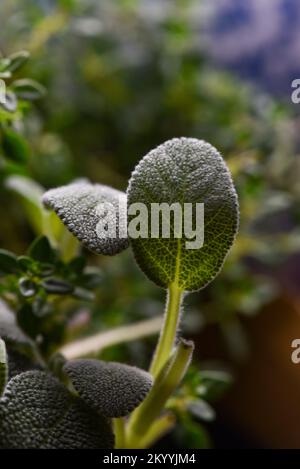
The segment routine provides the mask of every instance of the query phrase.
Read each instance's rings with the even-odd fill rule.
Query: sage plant
[[[17,448],[142,448],[150,446],[174,426],[174,415],[168,409],[168,402],[182,381],[190,364],[194,348],[193,342],[182,337],[179,330],[181,316],[185,313],[183,304],[185,295],[203,288],[219,273],[236,235],[238,227],[238,200],[228,168],[218,151],[206,142],[191,138],[175,138],[159,146],[144,157],[133,171],[126,194],[109,187],[82,180],[46,192],[43,197],[44,205],[55,212],[69,230],[86,247],[97,254],[116,255],[130,247],[140,268],[149,279],[166,291],[166,304],[163,323],[156,348],[148,371],[124,364],[85,358],[69,360],[58,354],[41,359],[35,346],[36,364],[34,368],[10,375],[5,345],[21,341],[32,347],[32,341],[17,324],[13,316],[4,324],[0,322],[0,333],[5,341],[0,342],[0,390],[4,390],[0,402],[0,447]],[[152,221],[147,219],[145,227],[132,208],[135,204],[142,204],[150,214],[153,204],[166,204],[170,207],[189,205],[192,223],[197,217],[197,204],[204,204],[204,240],[200,248],[191,248],[191,231],[196,235],[197,227],[178,236],[171,222],[169,238],[161,235],[162,219],[153,236],[149,236]],[[134,236],[129,228],[134,225],[136,229]],[[181,211],[181,228],[185,222]]]

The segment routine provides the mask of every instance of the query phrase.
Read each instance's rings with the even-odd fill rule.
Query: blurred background
[[[2,0],[0,7],[0,49],[3,57],[25,48],[32,56],[20,74],[38,81],[48,92],[32,106],[23,106],[14,117],[14,126],[29,147],[26,165],[11,160],[0,150],[0,247],[22,255],[40,230],[30,219],[28,188],[15,183],[18,177],[30,178],[36,189],[56,187],[81,176],[125,190],[133,167],[150,149],[172,137],[189,136],[207,140],[222,152],[232,172],[240,199],[241,221],[240,233],[222,272],[208,288],[187,297],[182,329],[184,335],[196,341],[195,368],[215,367],[230,373],[232,381],[221,398],[214,403],[216,418],[208,411],[198,411],[195,419],[185,421],[185,431],[177,430],[160,443],[162,447],[176,445],[181,447],[210,446],[218,448],[299,448],[300,396],[300,367],[291,362],[291,341],[300,336],[300,208],[299,106],[291,103],[291,81],[300,77],[300,3],[296,0],[68,0]],[[75,337],[154,316],[163,310],[164,292],[150,283],[137,268],[129,250],[112,259],[88,254],[90,263],[102,270],[95,304],[78,306],[77,323],[69,325]],[[147,339],[107,350],[102,354],[105,358],[122,360],[146,366],[154,341]],[[0,112],[0,119],[6,120],[5,111]]]

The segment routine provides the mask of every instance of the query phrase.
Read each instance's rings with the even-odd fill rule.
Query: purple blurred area
[[[205,0],[209,14],[209,20],[206,24],[206,38],[210,57],[219,65],[237,73],[241,77],[259,85],[265,90],[271,93],[282,96],[290,96],[292,79],[300,77],[300,0]]]

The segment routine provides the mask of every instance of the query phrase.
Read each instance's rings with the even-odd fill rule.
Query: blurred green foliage
[[[30,107],[28,103],[37,99],[44,95],[45,91],[41,85],[33,80],[24,78],[22,79],[15,79],[16,74],[18,73],[19,69],[23,67],[29,57],[28,51],[20,51],[9,56],[0,58],[0,74],[2,95],[0,105],[0,112],[1,158],[0,177],[4,178],[7,174],[16,172],[19,165],[25,164],[28,160],[30,155],[29,145],[22,135],[22,124],[23,119]]]
[[[75,317],[80,315],[80,310],[74,306],[74,300],[78,300],[91,302],[94,298],[92,291],[101,283],[101,276],[99,272],[88,268],[84,257],[80,256],[75,257],[68,262],[64,262],[59,256],[57,251],[52,248],[47,238],[43,236],[37,238],[32,244],[25,255],[17,257],[12,253],[0,248],[0,291],[1,297],[16,315],[17,323],[24,333],[33,340],[37,341],[41,354],[45,357],[49,357],[66,340],[70,322]],[[86,311],[84,321],[88,321],[89,316]]]

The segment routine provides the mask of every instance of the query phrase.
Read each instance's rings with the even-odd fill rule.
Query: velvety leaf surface
[[[118,363],[89,359],[75,359],[67,362],[63,369],[68,375],[75,389],[85,402],[108,417],[119,417],[127,415],[137,407],[144,399],[152,387],[152,378],[150,374],[138,368]]]
[[[176,283],[183,290],[190,291],[202,288],[216,276],[220,269],[236,235],[238,224],[238,203],[236,194],[229,171],[219,152],[212,146],[204,141],[190,138],[177,138],[168,141],[154,149],[142,159],[133,172],[127,192],[129,206],[134,203],[145,203],[150,214],[150,203],[179,203],[183,209],[183,203],[192,203],[194,208],[196,203],[204,203],[204,245],[198,249],[186,249],[186,242],[191,240],[183,235],[181,239],[177,239],[171,234],[171,238],[139,238],[130,240],[137,262],[146,275],[157,284],[165,288],[172,283]],[[135,217],[128,215],[129,222]]]
[[[30,371],[18,375],[9,382],[0,403],[0,448],[33,448],[48,449],[113,448],[114,440],[110,425],[107,420],[89,409],[80,399],[74,396],[55,378],[48,374],[38,371]]]
[[[112,238],[102,231],[102,238],[97,233],[97,226],[101,219],[109,220],[110,217],[114,217],[114,213],[110,213],[108,208],[104,213],[100,213],[97,208],[100,203],[105,204],[111,204],[115,209],[117,216],[116,225],[118,229],[120,219],[126,220],[126,195],[119,191],[103,185],[84,182],[77,182],[69,185],[50,190],[44,194],[43,199],[45,206],[55,211],[66,226],[82,243],[86,247],[92,251],[100,254],[113,255],[118,253],[128,247],[128,242],[127,238]],[[124,209],[119,214],[119,199],[123,201],[123,205]]]

